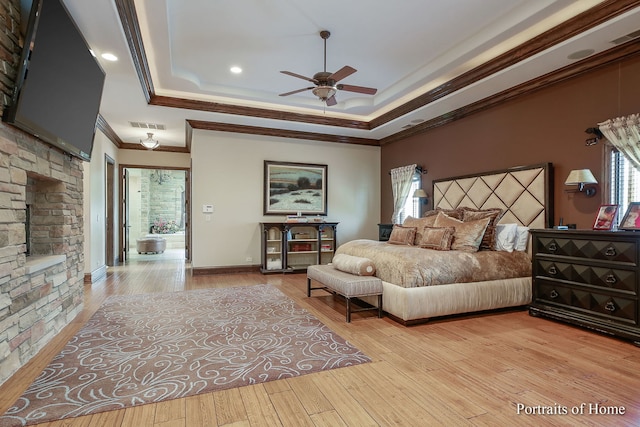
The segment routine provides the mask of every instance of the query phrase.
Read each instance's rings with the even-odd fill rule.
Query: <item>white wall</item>
[[[105,155],[111,157],[116,163],[117,169],[118,155],[118,150],[104,134],[97,130],[95,136],[91,162],[84,162],[83,186],[84,200],[84,270],[85,274],[91,273],[105,266],[106,256],[106,246],[105,242],[106,236],[105,224],[106,218],[106,191],[105,180],[106,176]],[[116,227],[115,232],[116,243],[118,236]],[[119,218],[115,216],[116,223]],[[117,189],[117,181],[114,185]]]
[[[149,150],[133,150],[123,149],[119,151],[119,163],[123,165],[150,166],[162,166],[171,167],[190,168],[190,153],[181,153],[165,152]]]
[[[357,238],[377,239],[377,226],[380,216],[380,147],[375,147],[237,134],[196,130],[193,134],[191,153],[192,161],[192,223],[193,227],[192,264],[194,268],[229,266],[256,265],[260,264],[260,243],[259,222],[282,221],[284,216],[263,216],[263,188],[264,160],[327,164],[328,214],[326,220],[339,222],[337,233],[338,244]],[[215,209],[208,222],[202,212],[202,204],[212,204]]]

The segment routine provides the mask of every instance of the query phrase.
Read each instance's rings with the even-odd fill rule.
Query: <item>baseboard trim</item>
[[[213,267],[198,267],[192,268],[192,275],[204,275],[225,274],[248,273],[260,273],[260,266],[256,265],[252,265],[250,266],[235,266]]]
[[[85,273],[84,278],[84,284],[92,284],[106,277],[107,273],[107,267],[108,266],[104,265],[89,273]]]

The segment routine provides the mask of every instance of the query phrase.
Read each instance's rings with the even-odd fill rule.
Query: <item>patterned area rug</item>
[[[0,419],[0,426],[19,426],[113,410],[208,392],[292,377],[319,371],[370,362],[369,358],[329,329],[312,315],[270,284],[243,287],[221,288],[180,292],[110,297],[18,400]]]

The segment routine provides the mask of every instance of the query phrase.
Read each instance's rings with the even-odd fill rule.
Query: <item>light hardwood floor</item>
[[[544,426],[590,425],[595,426],[640,426],[640,349],[628,342],[547,320],[530,317],[526,311],[511,311],[438,320],[407,328],[387,318],[379,319],[371,312],[354,314],[351,324],[344,323],[344,302],[320,291],[310,298],[306,298],[306,279],[304,274],[280,275],[247,274],[192,276],[182,260],[147,261],[143,259],[110,269],[107,279],[86,287],[85,308],[82,314],[23,368],[0,387],[0,412],[4,412],[108,296],[270,283],[274,285],[372,358],[372,363],[224,391],[44,424],[50,427],[71,426],[191,427],[201,426]],[[588,414],[597,405],[602,410],[624,409],[625,415]],[[569,414],[542,415],[530,413],[546,410],[560,412],[565,409]]]

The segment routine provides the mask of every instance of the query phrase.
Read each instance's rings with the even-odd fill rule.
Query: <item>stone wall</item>
[[[82,162],[2,122],[0,126],[0,384],[13,374],[65,327],[83,309],[83,278],[84,274],[83,243],[83,167]],[[3,107],[10,99],[22,42],[19,37],[19,0],[11,0],[0,3],[0,94]],[[31,255],[27,256],[27,229],[29,233]],[[27,228],[27,205],[30,205],[29,226]]]

